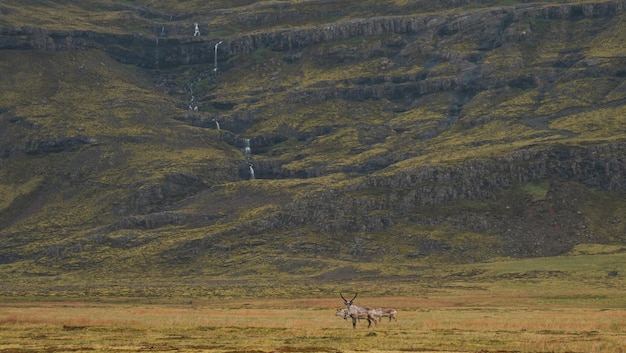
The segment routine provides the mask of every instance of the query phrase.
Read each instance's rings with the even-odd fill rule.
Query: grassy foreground
[[[441,268],[414,270],[413,275],[399,270],[396,276],[317,281],[312,279],[278,278],[272,281],[259,278],[252,280],[167,279],[140,282],[136,279],[124,284],[94,282],[81,289],[61,277],[47,283],[4,273],[0,279],[0,353],[47,352],[221,352],[225,353],[308,352],[595,352],[626,353],[626,253],[623,246],[581,245],[568,255],[533,259],[502,259],[482,263],[451,265]],[[339,292],[351,297],[355,291],[359,292],[355,305],[392,308],[398,309],[398,320],[390,322],[386,318],[368,330],[366,322],[360,322],[354,331],[350,323],[335,315],[336,309],[344,307]]]
[[[482,295],[460,293],[439,298],[376,298],[377,303],[394,303],[401,307],[398,322],[388,322],[386,318],[374,328],[369,329],[361,322],[354,331],[349,323],[334,315],[334,306],[340,302],[335,298],[278,301],[257,299],[249,301],[206,302],[186,305],[141,305],[74,303],[41,303],[3,304],[0,308],[0,352],[62,352],[75,351],[114,352],[163,351],[198,352],[408,352],[623,352],[626,345],[626,313],[624,309],[536,305],[527,303],[533,299],[521,294],[509,303],[486,307],[481,304],[495,294],[486,292]]]
[[[139,352],[143,351],[212,352],[515,352],[626,352],[626,294],[622,288],[606,285],[595,288],[587,283],[553,278],[507,279],[495,282],[447,282],[436,288],[417,281],[413,283],[362,283],[368,293],[380,286],[400,285],[404,291],[413,285],[415,296],[378,297],[360,294],[355,303],[360,305],[389,306],[399,309],[398,322],[389,322],[386,318],[370,329],[361,321],[353,331],[350,323],[333,314],[343,305],[339,296],[318,298],[197,299],[189,302],[178,298],[149,299],[95,298],[73,301],[69,298],[41,301],[23,301],[11,297],[0,302],[0,352]]]

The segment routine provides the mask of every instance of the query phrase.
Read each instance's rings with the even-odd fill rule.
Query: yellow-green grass
[[[94,136],[128,135],[150,136],[163,124],[158,122],[165,115],[173,116],[177,113],[172,108],[173,100],[163,95],[149,90],[147,81],[132,68],[120,64],[98,51],[71,51],[56,53],[28,51],[5,51],[0,54],[0,70],[8,74],[0,84],[0,104],[12,108],[13,114],[24,117],[37,126],[46,129],[50,137],[63,136],[83,135]]]
[[[589,47],[587,50],[587,55],[605,58],[617,58],[626,56],[626,48],[623,44],[626,39],[626,15],[622,14],[609,22],[612,30],[606,31],[596,37],[594,41],[594,45]]]
[[[387,318],[368,330],[366,321],[359,322],[355,331],[349,322],[333,314],[344,305],[336,292],[317,298],[275,299],[267,298],[218,300],[209,297],[186,302],[165,299],[159,304],[70,301],[56,302],[17,302],[0,304],[0,352],[25,352],[40,351],[55,352],[78,351],[105,352],[171,351],[186,352],[451,352],[622,352],[626,342],[626,312],[624,308],[551,304],[537,299],[541,296],[561,293],[557,287],[545,287],[551,292],[545,293],[496,287],[482,290],[461,287],[444,289],[421,296],[419,285],[415,285],[416,296],[394,297],[373,297],[359,294],[355,304],[398,308],[398,321],[389,322]],[[345,297],[359,289],[345,288]]]
[[[591,111],[585,111],[575,114],[569,115],[554,121],[550,126],[551,128],[567,130],[571,131],[579,135],[583,139],[596,140],[594,139],[611,140],[623,139],[626,134],[626,129],[624,126],[624,121],[626,114],[626,106],[602,108]]]
[[[121,275],[114,280],[101,278],[101,274],[59,271],[55,274],[22,274],[18,280],[8,272],[20,273],[16,265],[4,265],[1,279],[4,286],[0,303],[0,352],[124,351],[237,352],[398,352],[402,351],[447,352],[623,352],[626,342],[626,297],[624,273],[625,246],[579,245],[567,256],[520,260],[496,259],[490,262],[452,266],[436,263],[423,267],[407,262],[391,265],[393,269],[368,277],[367,273],[376,270],[376,263],[336,262],[355,276],[335,281],[287,277],[266,272],[229,281],[228,277],[202,276],[201,269],[195,274],[173,278],[160,277],[154,273]],[[399,311],[397,323],[386,319],[369,329],[362,320],[353,331],[351,324],[334,315],[336,308],[342,307],[339,291],[347,297],[359,292],[355,304],[377,307],[394,307]],[[231,274],[241,265],[233,261],[225,264]],[[259,260],[261,264],[268,264],[267,259]],[[128,269],[114,268],[121,273]]]
[[[27,180],[23,184],[5,183],[0,183],[0,211],[7,209],[12,203],[15,199],[21,196],[26,195],[32,192],[37,189],[40,185],[42,181],[42,177],[37,177]]]

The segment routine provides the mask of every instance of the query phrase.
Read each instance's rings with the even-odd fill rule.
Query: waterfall
[[[214,118],[212,120],[214,121],[216,125],[216,129],[219,130],[220,130],[220,125],[218,121]]]
[[[254,180],[255,178],[255,174],[253,166],[254,165],[250,162],[248,162],[250,174],[250,180]]]
[[[218,69],[217,63],[218,51],[218,46],[224,42],[222,41],[221,41],[217,43],[214,48],[214,72],[217,73]]]
[[[243,150],[246,157],[248,160],[251,156],[250,139],[246,138],[245,140],[244,138],[245,146]]]
[[[189,104],[189,110],[196,111],[198,111],[198,108],[195,97],[193,94],[193,87],[191,87],[190,90],[192,94],[191,95],[191,96]]]
[[[250,176],[250,180],[254,180],[255,178],[255,172],[253,166],[252,158],[252,154],[250,144],[250,139],[245,137],[244,142],[244,146],[243,151],[249,168]]]
[[[159,38],[157,35],[156,40],[156,48],[155,61],[155,65],[158,70],[159,64]]]

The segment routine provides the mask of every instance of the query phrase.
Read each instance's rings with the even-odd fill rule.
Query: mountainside
[[[626,234],[626,1],[244,1],[27,1],[7,0],[0,6],[0,276],[60,276],[68,271],[83,271],[105,278],[131,273],[138,276],[204,276],[229,279],[278,274],[335,280],[358,275],[408,275],[434,263],[482,261],[496,257],[532,257],[564,254],[583,243],[624,245]]]

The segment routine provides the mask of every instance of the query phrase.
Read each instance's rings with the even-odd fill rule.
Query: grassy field
[[[530,299],[522,295],[513,299],[506,306],[503,302],[491,307],[478,306],[492,294],[484,293],[488,297],[462,294],[440,298],[376,298],[376,302],[393,303],[400,307],[398,322],[388,322],[386,318],[370,330],[363,321],[353,330],[350,323],[334,315],[337,298],[308,299],[280,301],[261,299],[248,301],[204,302],[196,304],[147,305],[102,304],[80,302],[3,304],[0,308],[0,352],[80,352],[84,351],[103,352],[172,351],[185,352],[399,352],[623,352],[626,345],[626,313],[623,309],[536,305],[526,305]]]
[[[4,297],[0,303],[0,352],[184,352],[498,352],[626,352],[626,292],[611,280],[592,282],[550,277],[548,273],[532,278],[510,278],[486,282],[448,281],[439,283],[416,281],[360,283],[358,288],[364,289],[355,301],[357,305],[397,307],[399,320],[389,322],[386,317],[374,327],[367,329],[367,322],[359,322],[355,331],[349,321],[335,315],[336,309],[344,305],[338,294],[333,296],[332,287],[321,287],[328,290],[326,297],[232,299],[172,297],[150,298],[54,297],[26,298]],[[381,286],[397,286],[404,293],[413,289],[414,295],[376,297],[373,293]]]
[[[62,276],[53,281],[47,276],[36,281],[32,274],[28,277],[3,274],[0,279],[0,353],[45,352],[131,352],[152,351],[248,353],[281,352],[596,352],[626,353],[626,253],[623,246],[579,245],[569,254],[564,256],[528,259],[499,259],[488,262],[414,269],[412,274],[397,269],[397,275],[390,277],[318,280],[277,276],[273,279],[251,278],[247,279],[155,278],[128,276],[128,282],[111,283],[94,281],[82,286]],[[398,310],[398,321],[385,319],[368,330],[366,322],[359,322],[355,331],[350,322],[334,315],[337,308],[344,308],[339,292],[351,297],[356,290],[359,294],[354,304],[362,306],[392,307]]]

